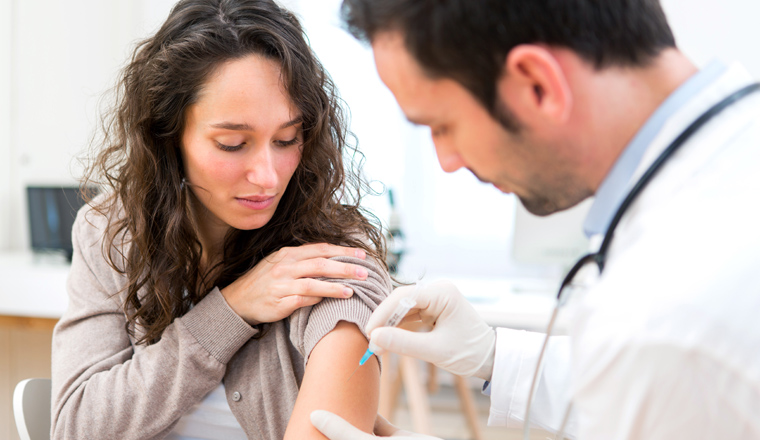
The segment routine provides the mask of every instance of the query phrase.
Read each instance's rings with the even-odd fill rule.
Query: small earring
[[[183,177],[181,180],[180,189],[183,190],[185,189],[187,181],[186,178]]]

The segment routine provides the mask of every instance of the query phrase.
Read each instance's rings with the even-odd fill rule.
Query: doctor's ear
[[[519,45],[512,49],[507,56],[503,73],[497,84],[497,89],[499,96],[508,106],[518,119],[531,125],[529,121],[540,119],[548,119],[555,123],[562,123],[568,121],[572,105],[572,94],[564,71],[558,61],[549,49],[535,45]]]

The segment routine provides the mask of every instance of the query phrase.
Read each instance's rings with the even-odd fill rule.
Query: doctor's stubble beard
[[[515,194],[527,211],[538,216],[547,216],[557,212],[572,208],[594,194],[593,190],[585,187],[580,178],[575,176],[570,172],[560,172],[555,174],[562,177],[551,184],[546,184],[548,175],[535,173],[526,181],[538,183],[538,187],[530,188],[532,194]],[[491,113],[492,117],[516,140],[529,148],[536,148],[541,146],[526,144],[524,133],[526,129],[524,125],[500,98],[496,97],[494,109]],[[467,168],[480,182],[493,184],[495,183],[481,177],[473,169]]]

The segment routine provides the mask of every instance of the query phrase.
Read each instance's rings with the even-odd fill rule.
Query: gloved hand
[[[391,424],[380,415],[377,416],[374,428],[374,435],[366,433],[358,429],[340,417],[330,412],[323,410],[316,410],[311,413],[310,419],[313,425],[324,435],[331,440],[373,440],[379,437],[388,438],[392,438],[395,440],[443,440],[439,438],[410,432],[398,428]]]
[[[457,375],[466,376],[476,376],[486,380],[490,380],[493,368],[495,345],[495,330],[486,324],[477,312],[452,283],[445,281],[422,285],[399,287],[376,309],[367,323],[366,329],[374,346],[381,349],[379,354],[387,350],[426,361]],[[416,306],[410,310],[403,322],[420,320],[434,328],[428,332],[418,332],[408,331],[400,328],[382,327],[391,315],[401,299],[412,296],[416,302]]]

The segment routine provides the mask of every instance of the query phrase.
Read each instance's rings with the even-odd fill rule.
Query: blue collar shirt
[[[707,87],[720,77],[726,69],[725,65],[718,61],[713,61],[705,68],[696,73],[677,89],[660,105],[639,130],[623,151],[599,187],[588,213],[583,226],[585,235],[590,238],[605,233],[621,203],[627,195],[629,190],[635,183],[631,179],[640,163],[647,149],[667,120],[681,108],[691,98]]]

